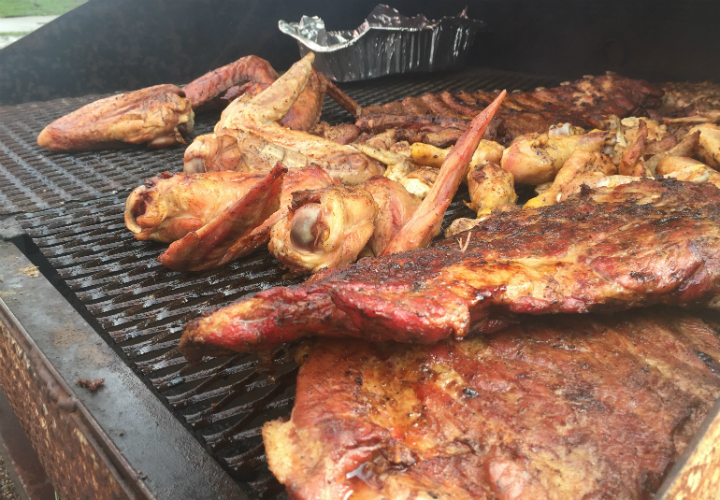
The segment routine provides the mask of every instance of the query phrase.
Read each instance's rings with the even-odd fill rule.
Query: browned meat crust
[[[224,92],[247,82],[264,86],[269,86],[278,78],[278,74],[272,67],[269,62],[256,56],[250,55],[209,72],[186,85],[183,89],[188,98],[192,102],[193,108],[197,108]]]
[[[665,116],[670,117],[688,117],[697,114],[713,111],[720,110],[720,86],[709,82],[694,83],[684,82],[670,82],[661,85],[665,94],[663,98],[663,104],[659,111]]]
[[[589,128],[596,126],[601,115],[613,114],[622,117],[633,115],[644,115],[646,109],[655,109],[661,106],[662,89],[642,80],[634,80],[609,73],[602,76],[585,78],[550,89],[540,88],[533,92],[515,92],[507,96],[495,119],[495,124],[487,130],[485,138],[507,143],[519,135],[536,132],[546,132],[551,124],[568,122],[574,125]],[[445,91],[437,94],[426,94],[418,98],[408,97],[402,101],[364,108],[356,123],[362,131],[378,132],[392,128],[406,129],[411,132],[406,134],[417,142],[425,142],[441,146],[447,145],[449,135],[448,129],[464,130],[471,119],[497,97],[497,92],[478,91],[471,93],[464,91],[453,93]]]
[[[497,330],[518,313],[542,314],[565,312],[582,313],[595,310],[622,310],[659,303],[685,305],[714,303],[720,294],[720,191],[714,185],[645,180],[612,188],[586,190],[555,206],[492,215],[473,229],[425,249],[373,259],[364,259],[337,272],[322,272],[302,286],[273,288],[224,308],[187,326],[180,346],[191,359],[214,349],[240,351],[263,349],[305,336],[356,337],[376,341],[390,340],[429,343],[451,336],[460,338],[474,332]]]
[[[163,147],[179,143],[186,144],[185,138],[193,131],[194,117],[190,100],[186,98],[184,92],[174,85],[159,85],[98,100],[56,120],[43,129],[37,138],[38,145],[52,151],[73,151],[98,148],[117,147],[123,143],[137,144],[148,143],[152,147]]]
[[[613,316],[548,316],[524,322],[492,337],[480,337],[463,342],[447,341],[431,346],[414,346],[391,343],[375,345],[360,341],[322,341],[312,348],[299,373],[295,405],[290,421],[266,423],[263,432],[269,466],[293,499],[511,499],[650,498],[720,394],[720,343],[715,331],[701,320],[678,311],[650,310],[617,314]]]

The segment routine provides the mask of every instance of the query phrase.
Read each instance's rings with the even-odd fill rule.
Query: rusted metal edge
[[[720,399],[718,399],[685,449],[667,475],[663,483],[655,496],[655,500],[708,499],[720,499]]]
[[[67,498],[144,498],[162,500],[219,498],[226,499],[248,499],[243,491],[106,342],[12,243],[0,242],[0,365],[6,365],[14,359],[17,367],[8,370],[0,367],[0,382],[35,447],[39,445],[55,425],[64,429],[57,437],[49,436],[48,449],[65,434],[76,438],[65,453],[47,456],[43,464],[49,460],[64,460],[76,466],[72,471],[48,472],[55,486],[72,475],[95,475],[108,486],[114,481],[119,485],[115,490],[105,489],[103,494],[97,497],[92,491],[76,492]],[[80,379],[105,379],[103,386],[93,393],[75,384]],[[29,400],[42,399],[41,404],[23,408]],[[72,487],[93,487],[89,482]],[[44,450],[36,449],[42,460]],[[23,378],[23,371],[32,375]]]
[[[0,383],[8,394],[11,405],[19,417],[56,489],[65,498],[154,499],[153,495],[138,478],[127,461],[112,444],[103,439],[103,434],[96,422],[74,396],[71,390],[35,344],[4,302],[0,298],[0,357],[2,361]]]

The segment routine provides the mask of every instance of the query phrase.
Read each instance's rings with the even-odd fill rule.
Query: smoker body
[[[191,277],[161,268],[155,261],[160,245],[134,241],[122,224],[122,204],[130,189],[163,170],[177,170],[182,163],[181,149],[153,151],[138,149],[50,155],[32,142],[42,126],[102,94],[170,82],[184,82],[246,54],[257,54],[283,70],[299,56],[295,42],[277,31],[277,17],[295,21],[303,14],[321,14],[330,28],[354,28],[376,2],[277,2],[92,0],[84,5],[0,52],[0,173],[7,182],[0,186],[0,222],[22,226],[27,235],[0,244],[0,382],[62,498],[276,498],[282,490],[264,468],[264,453],[258,431],[263,421],[290,413],[296,368],[281,352],[276,354],[280,373],[275,383],[256,373],[254,356],[236,356],[188,368],[174,349],[183,324],[202,308],[218,306],[272,285],[288,283],[264,253],[220,269]],[[500,68],[413,77],[414,87],[401,77],[359,83],[342,87],[363,106],[442,89],[554,86],[562,80],[609,69],[652,81],[720,79],[720,41],[711,29],[698,28],[720,17],[720,4],[713,2],[526,2],[402,2],[393,5],[406,15],[423,12],[430,18],[458,12],[468,3],[470,15],[487,21],[488,30],[477,35],[469,66]],[[716,406],[668,475],[656,498],[712,498],[720,489],[720,403]],[[76,385],[79,378],[106,380],[95,394]],[[210,131],[218,117],[211,114],[197,121],[197,134]],[[349,117],[333,104],[323,116],[330,121],[343,121]],[[455,216],[463,205],[456,200],[449,216]]]

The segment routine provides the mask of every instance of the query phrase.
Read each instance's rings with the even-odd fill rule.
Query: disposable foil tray
[[[457,16],[444,17],[438,21],[428,19],[422,14],[409,18],[402,15],[396,10],[386,5],[378,5],[356,30],[336,31],[326,31],[324,21],[318,17],[303,16],[299,23],[290,23],[280,20],[278,24],[280,31],[298,40],[301,57],[311,51],[315,53],[315,66],[332,79],[339,82],[359,81],[397,73],[428,72],[443,70],[461,66],[465,61],[477,32],[484,25],[481,21],[468,18],[466,9]]]

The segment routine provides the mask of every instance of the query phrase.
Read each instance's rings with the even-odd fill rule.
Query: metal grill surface
[[[94,199],[141,184],[143,180],[159,172],[181,170],[184,147],[150,150],[143,146],[136,146],[125,149],[64,153],[48,152],[36,144],[37,135],[50,122],[104,96],[92,95],[79,98],[60,99],[46,102],[0,107],[0,215],[22,212],[31,212],[59,206],[70,201]],[[539,85],[549,86],[559,83],[554,79],[493,70],[479,69],[423,78],[402,76],[343,85],[343,89],[363,106],[382,103],[430,91],[466,89],[470,90],[503,88],[528,90]],[[350,120],[350,115],[327,98],[323,119],[333,123]],[[197,135],[211,132],[219,117],[218,113],[200,114],[195,121]]]
[[[267,251],[262,251],[218,269],[201,273],[182,273],[164,268],[156,259],[166,246],[157,243],[136,241],[123,224],[123,209],[128,190],[158,172],[181,168],[182,150],[152,151],[134,149],[111,152],[53,155],[36,151],[25,160],[41,176],[45,157],[54,166],[63,158],[78,169],[74,175],[88,184],[101,164],[111,169],[122,163],[126,173],[113,178],[113,186],[97,185],[93,200],[75,201],[58,198],[39,199],[46,205],[31,205],[33,211],[63,199],[67,204],[19,216],[18,220],[51,264],[103,330],[107,339],[145,382],[153,387],[200,441],[253,498],[271,498],[282,494],[282,489],[267,469],[261,435],[263,422],[290,414],[294,397],[294,385],[297,368],[288,349],[274,352],[276,372],[272,377],[258,369],[257,356],[249,355],[205,359],[197,366],[189,366],[176,349],[184,325],[205,310],[225,305],[243,296],[274,286],[291,284]],[[545,78],[534,78],[492,71],[477,71],[421,81],[398,77],[369,82],[344,85],[343,89],[364,106],[447,88],[460,89],[529,88],[557,83]],[[446,223],[460,216],[472,216],[459,195],[446,214]],[[37,105],[36,115],[51,118],[59,113],[58,107],[43,111],[43,106],[59,106],[57,101]],[[344,113],[338,106],[328,106],[324,118],[332,122],[342,119]],[[26,140],[6,147],[38,149]],[[203,123],[201,127],[211,128],[213,123]],[[47,120],[37,120],[38,127]]]

